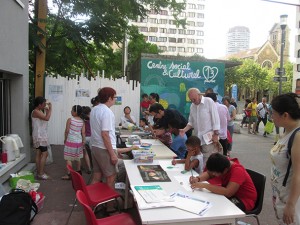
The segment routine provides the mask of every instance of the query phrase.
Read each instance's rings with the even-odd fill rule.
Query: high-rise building
[[[250,33],[249,28],[242,26],[236,26],[231,28],[230,28],[227,34],[227,46],[226,53],[227,55],[230,54],[236,53],[244,50],[248,50],[249,49],[250,37]]]
[[[180,15],[178,19],[182,19],[186,18],[187,24],[185,29],[180,26],[178,27],[174,18],[172,14],[172,11],[167,8],[163,8],[158,13],[150,9],[150,11],[147,18],[142,18],[138,17],[136,21],[132,21],[132,24],[137,26],[140,32],[145,36],[145,40],[158,46],[160,50],[162,50],[164,55],[180,55],[184,56],[203,55],[204,51],[203,47],[204,45],[204,18],[205,0],[186,0],[186,7]]]

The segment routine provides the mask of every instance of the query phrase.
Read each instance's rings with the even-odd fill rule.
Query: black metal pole
[[[284,72],[283,65],[284,52],[285,44],[285,31],[286,25],[281,25],[281,29],[282,33],[281,38],[281,44],[280,61],[280,65],[279,82],[279,95],[283,94],[282,93],[282,77]]]

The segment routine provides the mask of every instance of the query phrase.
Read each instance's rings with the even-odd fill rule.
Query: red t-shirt
[[[147,109],[149,108],[150,102],[151,101],[142,101],[140,104],[141,107]]]
[[[229,159],[234,162],[227,173],[219,177],[212,178],[212,179],[208,181],[212,184],[216,184],[217,186],[218,180],[221,185],[221,186],[225,187],[227,186],[229,182],[234,182],[240,185],[239,189],[238,190],[234,196],[241,200],[245,206],[246,211],[252,210],[254,208],[256,201],[257,197],[257,193],[254,185],[250,176],[242,165],[240,164],[239,163],[238,159],[234,158],[235,159]]]

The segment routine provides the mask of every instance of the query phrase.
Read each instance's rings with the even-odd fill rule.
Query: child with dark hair
[[[84,122],[81,118],[82,111],[82,107],[79,105],[73,105],[71,113],[72,117],[67,120],[65,132],[65,137],[64,141],[65,145],[64,150],[64,158],[66,161],[67,165],[68,165],[72,166],[72,162],[75,161],[76,163],[76,168],[75,170],[80,173],[81,173],[81,165],[80,161],[83,156],[83,149],[85,142],[85,126]],[[64,176],[61,178],[64,180],[70,180],[70,174],[68,174]]]
[[[179,135],[179,129],[181,129],[182,128],[179,120],[178,120],[174,118],[168,122],[168,127],[170,132],[173,136],[173,138],[172,143],[170,147],[172,151],[176,154],[179,159],[184,159],[186,158],[187,150],[185,143],[187,140],[187,136],[185,133],[184,136]]]
[[[193,189],[199,188],[200,189],[205,188],[213,193],[223,195],[233,202],[235,205],[243,211],[248,211],[253,209],[255,205],[257,197],[256,189],[250,176],[247,172],[245,168],[239,163],[238,159],[231,159],[219,153],[211,154],[206,163],[206,167],[203,173],[196,177],[190,177],[190,182]],[[211,183],[204,182],[202,181],[207,181],[211,182]],[[213,178],[213,182],[209,180]]]
[[[150,103],[149,99],[148,94],[145,93],[141,95],[142,99],[142,100],[140,104],[140,108],[142,116],[145,116],[145,113],[144,112],[148,110]]]
[[[83,119],[85,126],[85,142],[83,150],[83,156],[85,163],[86,169],[86,171],[89,175],[91,172],[92,165],[91,154],[91,147],[90,143],[91,133],[90,120],[90,116],[91,108],[88,106],[84,106],[82,107],[82,111],[81,118]]]
[[[188,138],[185,143],[188,153],[186,159],[178,159],[180,160],[173,159],[172,161],[172,165],[176,165],[178,163],[184,163],[185,165],[185,170],[188,170],[195,169],[195,171],[199,174],[201,174],[203,170],[203,156],[201,152],[201,143],[200,139],[196,136],[192,136]]]

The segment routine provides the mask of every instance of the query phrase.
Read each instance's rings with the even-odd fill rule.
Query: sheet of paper
[[[174,176],[174,177],[179,184],[186,190],[191,192],[192,191],[193,191],[190,184],[189,180],[189,176],[183,176],[177,175],[179,176]]]
[[[203,199],[193,197],[185,193],[179,191],[171,195],[172,198],[174,198],[174,205],[175,207],[189,212],[194,213],[201,216],[212,206],[210,202]]]
[[[184,170],[184,164],[180,164],[172,165],[171,160],[172,162],[171,158],[168,162],[168,160],[160,160],[159,163],[164,170],[167,171],[177,171],[181,172],[180,171]]]
[[[151,203],[147,203],[139,193],[135,190],[134,186],[131,186],[132,191],[134,195],[134,197],[137,203],[140,210],[152,209],[153,208],[169,207],[173,207],[174,202],[165,202]]]
[[[142,185],[140,186],[134,186],[134,188],[143,198],[147,203],[156,203],[168,201],[173,201],[173,199],[162,189],[160,185]]]

